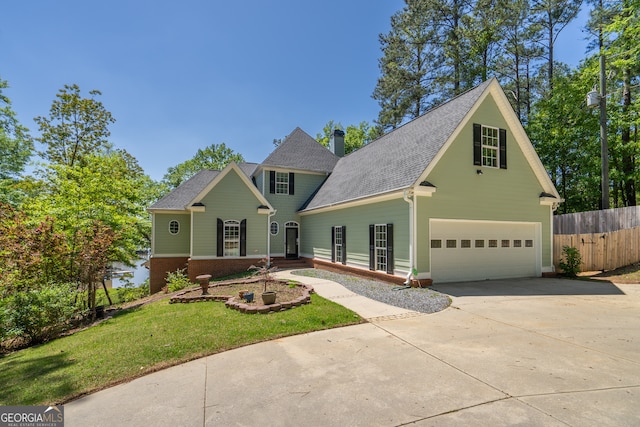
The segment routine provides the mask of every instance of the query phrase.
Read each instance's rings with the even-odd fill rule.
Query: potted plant
[[[264,304],[269,305],[274,304],[276,299],[276,291],[268,291],[268,284],[273,280],[271,276],[273,272],[277,271],[277,267],[270,265],[267,259],[262,259],[259,266],[252,265],[248,268],[251,270],[255,270],[257,275],[262,276],[262,280],[264,284],[263,292],[261,295]]]

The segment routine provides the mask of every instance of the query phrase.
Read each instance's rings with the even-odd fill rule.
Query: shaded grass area
[[[247,315],[225,308],[223,303],[170,304],[165,300],[122,311],[110,319],[90,328],[39,346],[26,349],[0,357],[0,405],[47,405],[64,403],[76,397],[168,367],[204,356],[271,339],[364,322],[354,312],[314,294],[311,303],[291,310],[265,315]]]

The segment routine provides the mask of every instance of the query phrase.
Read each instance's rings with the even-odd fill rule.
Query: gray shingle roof
[[[220,172],[216,170],[202,170],[149,207],[149,210],[184,210],[188,208],[190,204],[200,193]],[[249,178],[258,166],[256,163],[241,163],[237,165]]]
[[[490,79],[475,88],[459,96],[392,131],[349,155],[340,159],[325,183],[306,206],[305,210],[309,210],[367,197],[409,187],[415,183],[470,110],[490,84]]]
[[[327,173],[332,171],[339,159],[339,157],[334,154],[298,127],[262,162],[261,166],[268,167],[278,167],[290,169],[296,169]]]

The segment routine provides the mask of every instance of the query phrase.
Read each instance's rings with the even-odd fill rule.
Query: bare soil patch
[[[598,271],[594,272],[584,272],[579,274],[580,277],[588,277],[593,279],[604,280],[620,284],[640,284],[640,263],[637,263],[609,271],[602,272]]]

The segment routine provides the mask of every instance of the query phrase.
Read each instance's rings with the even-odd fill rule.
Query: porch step
[[[292,269],[309,268],[309,266],[304,259],[293,259],[277,258],[273,258],[271,263],[279,269],[279,270]]]

